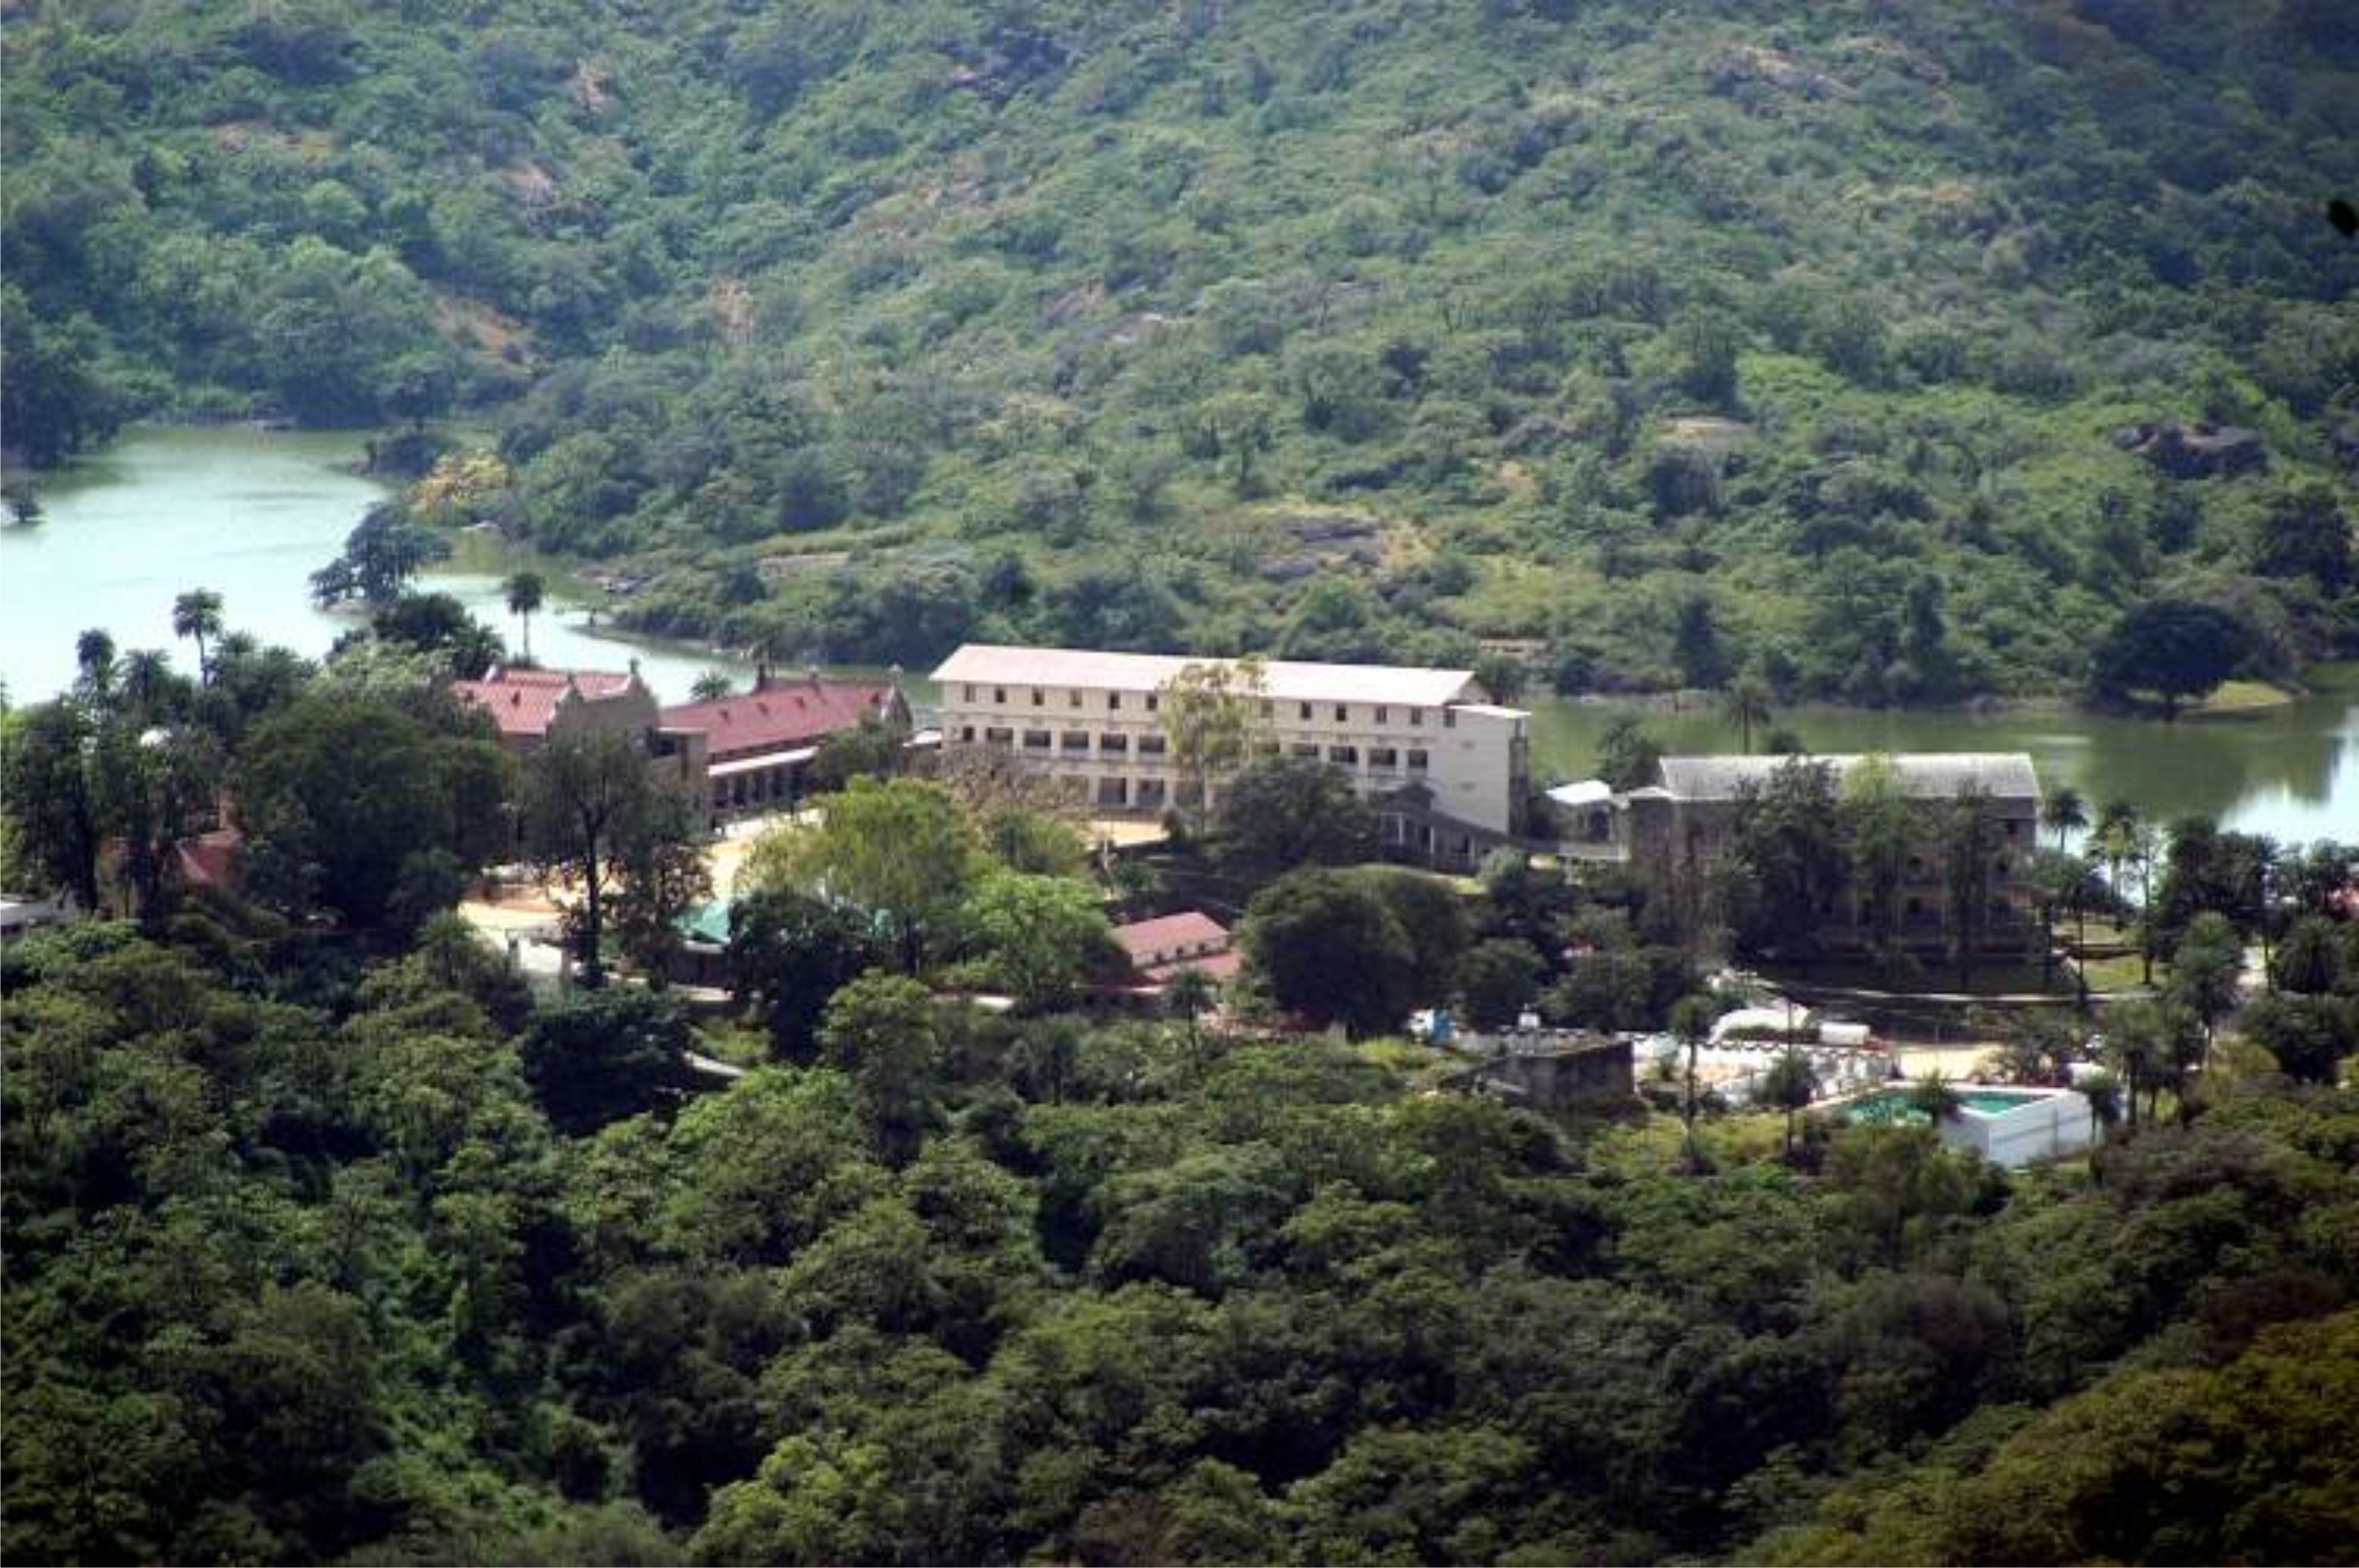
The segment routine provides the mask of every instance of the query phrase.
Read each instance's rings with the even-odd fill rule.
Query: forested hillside
[[[1717,684],[1748,663],[1784,690],[1896,702],[2074,687],[2119,612],[2152,596],[2223,608],[2245,668],[2279,675],[2359,636],[2339,434],[2359,405],[2358,249],[2324,222],[2328,196],[2359,193],[2359,19],[2337,0],[2060,0],[1833,5],[1045,0],[995,5],[257,0],[8,5],[5,161],[8,440],[53,460],[130,415],[285,415],[314,424],[488,417],[500,454],[433,499],[550,549],[622,560],[638,624],[839,657],[924,661],[967,634],[1338,657],[1459,657],[1506,639],[1565,688]],[[2136,450],[2125,431],[2202,418],[2256,433],[2219,456],[2168,428]]]
[[[1713,1135],[1718,1173],[1680,1174],[1669,1139],[1625,1132],[1585,1141],[1479,1098],[1406,1094],[1396,1073],[1339,1044],[1193,1045],[1176,1024],[1089,1030],[1071,1019],[984,1020],[878,975],[837,994],[820,1065],[775,1065],[681,1107],[659,1069],[688,1033],[665,1000],[625,989],[530,1008],[497,960],[451,916],[360,982],[280,930],[195,907],[162,946],[119,924],[34,939],[7,958],[7,1493],[0,1547],[25,1562],[2349,1562],[2358,1548],[2358,1120],[2349,1093],[2257,1079],[2219,1089],[2193,1126],[2151,1126],[2076,1171],[2006,1177],[1914,1128],[1839,1130],[1810,1176]]]

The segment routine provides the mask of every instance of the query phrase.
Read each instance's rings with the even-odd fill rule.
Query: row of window
[[[1091,734],[1081,730],[1058,733],[1038,730],[1015,730],[1008,728],[962,726],[958,738],[962,744],[980,743],[987,747],[1085,756],[1092,752]],[[1322,760],[1340,766],[1358,767],[1363,748],[1343,744],[1324,747],[1303,741],[1288,748],[1289,754],[1299,759]],[[1118,733],[1102,733],[1096,736],[1095,753],[1102,757],[1126,756],[1132,753],[1134,737]],[[1367,765],[1380,771],[1403,767],[1403,752],[1397,747],[1366,747]],[[1136,752],[1142,757],[1158,757],[1167,753],[1167,739],[1158,733],[1136,737]],[[1414,747],[1406,752],[1406,769],[1422,773],[1430,768],[1430,752]],[[1277,742],[1257,743],[1256,751],[1267,756],[1279,753]]]
[[[1332,706],[1333,722],[1351,723],[1349,703],[1326,705],[1302,700],[1296,705],[1299,720],[1313,721],[1320,708]],[[1047,687],[1016,688],[1028,694],[1029,707],[1047,707]],[[1117,690],[1105,693],[1107,711],[1119,711],[1124,709],[1125,694]],[[1426,709],[1413,707],[1403,709],[1408,726],[1423,727]],[[1374,722],[1381,726],[1392,722],[1392,707],[1380,704],[1374,708]],[[1066,693],[1068,708],[1078,709],[1083,708],[1083,688],[1069,688]],[[1010,687],[992,687],[990,701],[996,706],[1008,706]],[[1159,711],[1159,693],[1149,691],[1142,695],[1145,710],[1150,713]],[[1275,719],[1278,704],[1273,699],[1260,700],[1261,717]],[[978,702],[979,687],[971,684],[962,686],[963,701],[971,706]],[[1457,717],[1454,709],[1441,709],[1442,727],[1454,729]]]

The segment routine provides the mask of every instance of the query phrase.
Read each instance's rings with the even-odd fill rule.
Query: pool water
[[[1909,1101],[1906,1091],[1887,1090],[1861,1098],[1842,1108],[1841,1116],[1850,1125],[1924,1125],[1929,1119]],[[2017,1108],[2039,1098],[2033,1093],[1979,1087],[1957,1091],[1961,1107],[1983,1115],[1997,1115]]]

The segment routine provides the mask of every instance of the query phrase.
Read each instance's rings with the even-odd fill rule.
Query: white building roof
[[[938,684],[1015,685],[1092,690],[1152,691],[1161,687],[1190,665],[1219,665],[1235,662],[1228,659],[969,643],[957,650],[932,675]],[[1471,671],[1280,661],[1265,662],[1263,695],[1271,699],[1438,707],[1462,702],[1481,702],[1485,695]]]
[[[2027,753],[1893,753],[1888,756],[1904,794],[1914,798],[1951,798],[1966,784],[1979,785],[1998,799],[2038,799],[2039,794],[2035,769]],[[1771,755],[1664,756],[1659,762],[1661,779],[1672,796],[1689,800],[1733,800],[1747,784],[1765,784],[1776,770],[1792,761],[1832,764],[1840,778],[1864,761],[1862,753],[1795,756]]]
[[[1548,798],[1558,805],[1571,808],[1607,804],[1614,798],[1614,791],[1610,784],[1602,780],[1593,778],[1559,785],[1546,792]]]

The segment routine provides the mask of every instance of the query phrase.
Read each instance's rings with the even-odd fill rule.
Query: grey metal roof
[[[1998,799],[2036,800],[2040,796],[2036,772],[2029,754],[2019,752],[1960,752],[1952,753],[1894,753],[1887,756],[1907,795],[1915,798],[1951,798],[1966,784],[1978,784]],[[1764,783],[1778,767],[1798,759],[1782,755],[1724,755],[1721,756],[1666,756],[1660,759],[1662,783],[1673,797],[1685,800],[1725,800],[1734,798],[1746,783]],[[1802,756],[1801,762],[1832,763],[1841,776],[1865,760],[1862,753]]]

